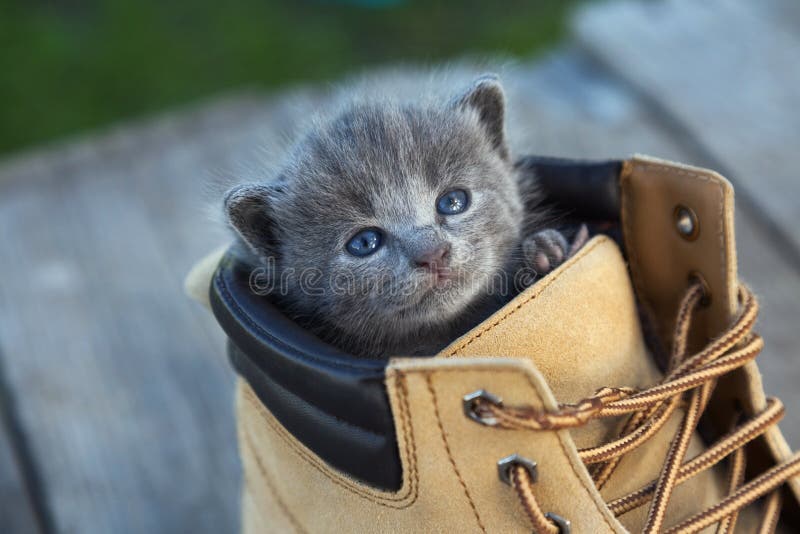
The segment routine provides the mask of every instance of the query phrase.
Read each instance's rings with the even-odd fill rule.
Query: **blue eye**
[[[461,213],[465,211],[469,204],[469,197],[466,191],[458,189],[447,192],[438,199],[436,207],[438,212],[443,215],[451,215]]]
[[[362,230],[352,237],[346,246],[347,251],[351,254],[358,257],[364,257],[374,253],[379,249],[382,244],[383,235],[379,229],[370,228]]]

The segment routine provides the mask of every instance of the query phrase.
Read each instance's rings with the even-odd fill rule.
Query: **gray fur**
[[[294,149],[274,181],[236,186],[226,194],[225,208],[230,224],[273,279],[272,296],[290,316],[328,341],[362,357],[385,357],[395,355],[433,354],[509,298],[513,278],[523,265],[522,238],[541,227],[543,213],[535,208],[535,183],[521,183],[512,165],[504,133],[504,93],[496,76],[482,76],[460,95],[445,101],[402,103],[379,100],[355,100],[330,119],[319,119]],[[360,230],[371,226],[384,230],[385,245],[372,256],[354,257],[345,250],[347,241]],[[446,257],[449,277],[444,283],[414,261],[421,253],[440,246],[449,247]],[[462,214],[443,216],[436,212],[437,197],[455,188],[470,191],[470,207]],[[531,239],[524,254],[535,257]]]

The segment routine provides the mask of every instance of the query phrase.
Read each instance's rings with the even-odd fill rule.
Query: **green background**
[[[227,90],[244,87],[271,88],[292,82],[328,79],[370,65],[397,60],[431,62],[467,54],[499,53],[514,56],[531,56],[561,38],[567,13],[575,2],[518,0],[504,1],[325,1],[231,0],[160,1],[0,0],[0,154],[132,117],[153,112]]]

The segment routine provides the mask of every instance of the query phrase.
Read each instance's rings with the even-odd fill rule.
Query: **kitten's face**
[[[293,316],[325,321],[361,347],[406,339],[422,331],[446,325],[486,294],[493,277],[499,276],[521,234],[523,204],[503,138],[504,96],[495,78],[481,78],[459,100],[436,107],[357,104],[332,121],[318,126],[297,147],[277,183],[246,185],[231,191],[225,201],[231,223],[245,241],[263,257],[275,258],[285,302]]]
[[[493,147],[474,114],[455,109],[441,110],[366,108],[353,109],[325,129],[312,135],[299,150],[298,162],[286,178],[287,186],[276,204],[281,269],[294,273],[293,283],[305,291],[297,304],[301,313],[321,312],[345,331],[355,326],[351,316],[355,310],[377,324],[390,325],[406,332],[447,320],[462,312],[477,296],[487,291],[489,279],[500,271],[518,237],[522,210],[518,188],[507,160]]]

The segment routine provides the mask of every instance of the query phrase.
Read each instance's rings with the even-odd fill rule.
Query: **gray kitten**
[[[273,299],[294,319],[330,343],[361,357],[433,354],[509,300],[518,291],[565,260],[587,237],[583,227],[572,245],[555,229],[542,229],[547,213],[538,207],[535,182],[516,173],[504,135],[505,96],[497,77],[487,75],[477,79],[467,91],[447,102],[403,104],[381,101],[354,101],[331,120],[319,123],[298,142],[276,180],[237,186],[227,193],[224,204],[228,219],[250,254],[254,254]]]

